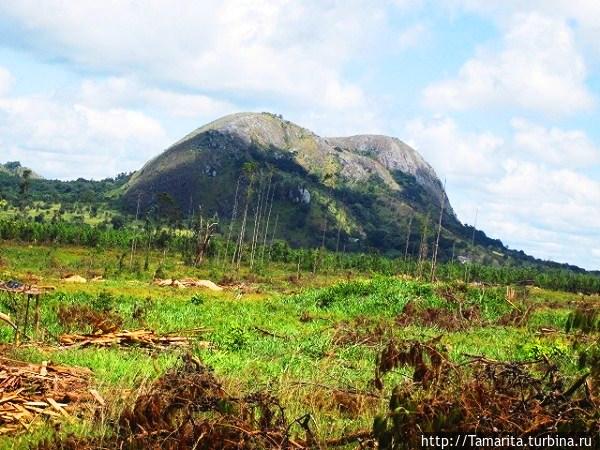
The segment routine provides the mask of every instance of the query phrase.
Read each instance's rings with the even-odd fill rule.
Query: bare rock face
[[[307,188],[299,187],[289,192],[289,198],[295,203],[300,203],[306,205],[310,204],[311,198],[310,192]]]
[[[401,242],[399,225],[408,221],[407,217],[416,211],[424,215],[436,210],[444,203],[446,213],[456,219],[440,181],[432,168],[415,150],[396,138],[376,135],[325,138],[271,113],[237,113],[220,118],[197,129],[180,140],[148,163],[134,175],[126,186],[123,198],[130,205],[135,205],[137,198],[151,203],[158,193],[169,192],[184,213],[193,205],[200,205],[205,209],[228,217],[235,199],[236,186],[245,163],[253,162],[264,168],[273,167],[281,181],[288,183],[279,197],[285,210],[285,201],[297,210],[285,214],[289,227],[299,229],[305,227],[320,227],[323,211],[330,215],[329,222],[344,223],[348,234],[366,236],[370,233],[374,241],[386,241],[377,237],[384,229],[395,235],[396,243]],[[307,228],[305,234],[315,233]],[[305,221],[301,214],[308,214]]]
[[[449,203],[442,184],[433,169],[418,152],[397,138],[380,135],[357,135],[348,137],[327,138],[328,142],[332,145],[375,160],[390,172],[397,171],[414,176],[416,181],[420,184],[436,198],[445,202],[446,208],[449,208]]]
[[[219,119],[199,128],[186,136],[149,163],[133,177],[130,186],[135,186],[144,176],[178,166],[190,161],[194,155],[192,151],[203,147],[215,153],[226,150],[227,146],[221,138],[228,136],[237,143],[241,150],[252,146],[262,148],[273,153],[276,158],[291,157],[308,172],[319,176],[336,179],[341,183],[355,184],[368,182],[374,176],[384,183],[391,191],[398,191],[400,187],[393,177],[395,171],[413,176],[419,184],[440,202],[444,200],[448,209],[449,204],[441,182],[433,169],[415,150],[396,138],[377,135],[360,135],[348,137],[323,138],[306,129],[272,114],[266,113],[237,113]],[[210,174],[218,173],[218,167],[211,167]]]

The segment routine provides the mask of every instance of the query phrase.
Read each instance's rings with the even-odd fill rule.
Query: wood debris
[[[6,323],[12,327],[13,329],[17,330],[17,326],[10,317],[9,315],[5,314],[0,312],[0,321],[2,321]]]
[[[64,334],[59,337],[60,344],[69,348],[76,347],[97,346],[95,347],[123,346],[135,346],[153,349],[164,349],[170,347],[189,347],[192,341],[192,337],[205,330],[199,329],[184,331],[177,335],[173,333],[160,335],[151,330],[143,329],[139,329],[141,330],[113,332],[93,334]],[[208,342],[201,342],[198,344],[208,346]]]
[[[35,296],[43,294],[46,291],[55,289],[55,286],[38,286],[34,284],[25,284],[14,280],[6,282],[0,281],[0,292],[6,292],[12,294],[22,294]]]
[[[74,420],[74,416],[83,401],[99,403],[94,395],[88,393],[89,380],[91,373],[88,369],[62,366],[46,362],[38,365],[9,359],[0,356],[0,435],[13,435],[20,432],[29,430],[34,423],[41,419],[60,420]]]
[[[152,284],[162,287],[168,286],[181,288],[200,287],[204,287],[214,291],[221,291],[224,289],[213,282],[209,280],[198,280],[190,278],[185,278],[180,280],[174,279],[155,279]]]

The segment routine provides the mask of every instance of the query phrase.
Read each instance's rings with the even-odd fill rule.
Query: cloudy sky
[[[472,223],[478,207],[478,227],[509,245],[540,257],[600,270],[600,2],[596,0],[341,0],[271,1],[249,0],[154,0],[60,1],[1,0],[0,5],[0,161],[19,160],[47,177],[65,179],[83,177],[98,179],[134,169],[191,130],[224,114],[245,110],[274,112],[324,135],[375,133],[394,135],[414,146],[446,181],[451,201],[462,222]]]

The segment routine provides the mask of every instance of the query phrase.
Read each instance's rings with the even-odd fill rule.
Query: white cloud
[[[500,180],[488,186],[489,192],[513,203],[524,203],[531,207],[544,202],[558,203],[566,206],[570,204],[584,204],[597,211],[593,216],[600,214],[597,206],[600,202],[600,184],[574,171],[566,169],[550,169],[538,164],[510,159],[503,164],[505,174]],[[554,211],[555,216],[559,216],[562,211]],[[591,220],[590,225],[595,227],[595,221]]]
[[[111,86],[102,82],[100,88],[115,96],[116,105],[122,105],[122,97],[129,97],[132,105],[144,109],[143,100],[151,107],[163,104],[169,114],[202,122],[233,111],[232,105],[245,105],[243,109],[272,111],[282,113],[324,134],[379,130],[383,114],[382,102],[364,92],[361,81],[349,76],[358,59],[365,71],[382,54],[395,54],[400,43],[390,50],[388,43],[398,39],[398,31],[394,29],[390,20],[390,11],[396,16],[419,6],[420,0],[374,3],[367,0],[309,0],[304,2],[227,0],[147,2],[142,7],[135,1],[112,2],[43,0],[7,0],[0,3],[0,15],[10,26],[3,42],[41,56],[66,62],[68,66],[114,78]],[[125,92],[117,85],[124,80],[125,85],[132,82],[144,92]],[[408,30],[401,40],[406,46],[420,31],[420,27]],[[101,102],[104,108],[114,106],[96,90],[94,104]],[[88,90],[92,91],[99,86],[88,86]]]
[[[447,117],[441,117],[430,120],[415,119],[408,122],[405,129],[407,143],[420,152],[433,166],[441,177],[448,176],[451,182],[458,183],[472,182],[473,177],[486,177],[492,175],[497,168],[498,154],[501,150],[503,143],[502,139],[490,133],[469,133],[461,131],[455,121]]]
[[[398,49],[403,50],[410,48],[416,47],[424,41],[429,39],[430,32],[428,27],[422,23],[417,23],[400,32],[397,42],[398,42]]]
[[[0,96],[7,93],[10,89],[12,86],[14,82],[14,78],[10,72],[7,69],[0,66]]]
[[[168,142],[165,131],[156,120],[140,112],[121,108],[99,109],[75,102],[69,102],[46,95],[0,98],[0,146],[3,150],[3,159],[16,159],[28,164],[38,172],[45,176],[61,178],[84,177],[96,178],[112,176],[121,171],[137,169],[146,160],[160,151]]]
[[[152,114],[173,119],[190,118],[198,126],[217,117],[238,110],[234,105],[203,95],[181,93],[147,86],[131,78],[111,77],[103,79],[83,80],[80,86],[68,95],[48,94],[21,96],[0,95],[0,144],[2,160],[14,159],[29,164],[42,175],[55,178],[71,178],[75,177],[98,178],[113,176],[122,171],[137,170],[150,158],[156,155],[180,136],[169,136],[163,126]]]
[[[501,236],[514,248],[522,248],[540,257],[565,262],[577,262],[589,268],[600,268],[600,258],[590,251],[598,247],[599,234],[597,224],[600,220],[600,183],[571,170],[563,169],[550,169],[538,164],[509,160],[503,166],[503,175],[495,182],[482,187],[479,199],[481,203],[481,226],[491,235]]]
[[[514,119],[510,122],[514,130],[514,142],[517,150],[525,151],[539,161],[551,165],[563,167],[588,167],[600,162],[600,149],[592,143],[586,133],[581,130],[564,130],[555,127],[549,128],[534,124],[523,119]]]
[[[83,80],[81,88],[81,97],[86,103],[104,108],[118,106],[155,109],[157,108],[174,117],[193,118],[199,118],[204,121],[237,111],[237,107],[229,102],[221,101],[206,95],[181,93],[148,86],[130,77],[110,77],[105,79],[89,80]]]
[[[518,14],[512,18],[507,28],[499,52],[489,48],[483,48],[462,66],[457,77],[430,85],[424,92],[424,103],[430,108],[436,110],[460,110],[488,106],[512,106],[554,114],[567,114],[591,108],[595,100],[585,84],[586,70],[583,58],[576,47],[572,31],[565,22],[533,12],[528,14]]]
[[[501,24],[507,24],[515,14],[526,13],[539,13],[560,21],[572,23],[575,36],[586,48],[591,50],[590,54],[598,59],[600,55],[600,27],[597,22],[600,15],[600,3],[596,0],[489,0],[482,1],[478,0],[444,0],[444,3],[456,12],[474,12],[489,18]]]
[[[538,257],[564,262],[576,263],[591,269],[600,267],[600,258],[592,252],[600,241],[600,235],[597,225],[600,221],[600,183],[576,171],[579,165],[589,165],[597,149],[582,131],[542,127],[520,119],[512,120],[513,134],[505,140],[491,133],[465,131],[453,120],[447,117],[439,117],[432,119],[414,119],[404,127],[408,143],[414,147],[432,164],[439,175],[448,179],[447,188],[452,205],[460,220],[472,223],[475,210],[479,210],[478,228],[485,230],[488,235],[500,239],[512,248],[521,249]]]
[[[488,236],[499,238],[511,248],[522,250],[539,258],[576,264],[589,269],[600,269],[600,256],[593,251],[599,248],[600,235],[597,225],[600,220],[600,183],[571,170],[549,168],[543,165],[510,159],[499,166],[495,178],[479,179],[467,186],[449,186],[452,204],[460,219],[472,223],[474,211],[478,210],[477,227],[485,231]]]
[[[423,0],[392,0],[392,4],[398,8],[402,9],[403,10],[408,10],[415,9],[422,6],[424,2]]]
[[[301,105],[313,104],[330,109],[361,108],[364,104],[364,94],[358,85],[344,80],[343,64],[357,51],[367,48],[385,29],[385,15],[382,8],[364,0],[321,2],[316,0],[305,2],[249,2],[242,0],[191,2],[183,0],[168,2],[145,2],[143,8],[135,1],[100,3],[89,0],[66,3],[57,1],[9,0],[0,4],[0,11],[20,26],[28,41],[20,43],[87,67],[110,70],[114,73],[134,73],[141,77],[173,83],[204,91],[227,92],[239,95],[279,98]]]

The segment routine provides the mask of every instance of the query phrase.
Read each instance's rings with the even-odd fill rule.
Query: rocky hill
[[[171,211],[182,217],[201,212],[204,216],[219,215],[221,225],[230,222],[235,204],[240,209],[248,202],[250,216],[272,200],[271,212],[278,224],[277,235],[295,245],[315,246],[324,243],[331,248],[370,249],[399,254],[405,252],[408,237],[409,254],[418,253],[422,234],[431,250],[441,205],[444,204],[443,231],[440,244],[442,256],[450,259],[452,252],[464,252],[472,238],[472,229],[462,225],[455,216],[442,184],[432,167],[413,149],[397,138],[375,135],[326,138],[271,113],[239,113],[224,117],[195,130],[173,145],[138,171],[124,187],[123,204],[130,211],[136,210],[139,203],[142,212],[160,208],[160,202],[169,199]],[[491,248],[480,253],[491,258],[502,258],[495,254],[506,250],[500,241],[490,239],[478,231],[475,236],[479,244]]]
[[[133,174],[122,174],[99,181],[76,179],[71,181],[45,180],[32,171],[25,198],[22,191],[24,167],[18,162],[0,163],[0,202],[6,204],[61,204],[63,209],[71,211],[110,211],[110,216],[124,212],[123,223],[137,214],[141,217],[180,224],[193,216],[218,217],[220,234],[237,233],[245,213],[250,229],[256,219],[261,224],[263,237],[268,227],[268,239],[283,239],[292,245],[312,248],[323,245],[331,249],[367,252],[375,251],[393,256],[417,256],[422,251],[430,257],[435,245],[441,205],[444,209],[439,247],[439,259],[471,260],[496,265],[512,264],[583,270],[570,265],[538,260],[522,252],[506,248],[500,240],[488,238],[484,232],[462,224],[455,215],[441,183],[431,166],[414,150],[397,138],[375,135],[325,138],[270,113],[240,113],[221,118],[193,131]]]

